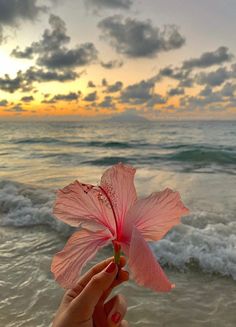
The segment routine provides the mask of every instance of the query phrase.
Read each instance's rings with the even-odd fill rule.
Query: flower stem
[[[121,250],[120,244],[116,241],[113,241],[114,253],[114,261],[119,267],[120,262]]]

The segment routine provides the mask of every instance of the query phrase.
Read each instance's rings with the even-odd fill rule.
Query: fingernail
[[[118,323],[119,322],[121,318],[121,314],[118,312],[114,313],[111,317],[111,319],[114,323]]]
[[[105,271],[109,273],[115,272],[114,271],[116,268],[116,264],[113,262],[111,262],[108,266]]]

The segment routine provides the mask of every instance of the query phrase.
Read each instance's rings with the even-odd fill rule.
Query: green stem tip
[[[119,267],[120,262],[121,250],[120,244],[118,243],[119,242],[113,241],[114,253],[114,261]]]

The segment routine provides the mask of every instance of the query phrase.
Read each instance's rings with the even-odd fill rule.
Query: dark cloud
[[[61,72],[45,70],[36,68],[35,67],[31,67],[25,72],[24,76],[26,80],[30,83],[37,82],[46,82],[57,81],[59,82],[72,81],[79,77],[81,75],[71,70],[61,70]]]
[[[90,88],[94,88],[97,86],[92,82],[94,81],[88,81],[88,83],[87,87]]]
[[[45,54],[38,59],[37,62],[40,66],[44,66],[50,69],[70,68],[88,65],[89,64],[94,61],[97,57],[97,53],[98,53],[96,49],[92,43],[86,43],[82,45],[70,50],[66,49],[59,49],[56,51],[52,51],[48,54]]]
[[[220,91],[220,94],[224,97],[234,97],[234,96],[236,89],[236,84],[234,84],[227,82],[222,88]]]
[[[184,81],[189,78],[190,72],[192,71],[188,70],[184,70],[180,68],[177,67],[173,68],[172,66],[168,66],[163,68],[162,68],[156,76],[155,78],[157,81],[161,81],[165,77],[174,79],[180,81]]]
[[[202,72],[196,75],[196,82],[201,85],[208,84],[206,85],[214,86],[218,86],[224,83],[227,79],[231,77],[230,75],[231,75],[229,71],[224,67],[220,68],[219,67],[216,71],[208,72],[209,73]]]
[[[5,100],[1,100],[0,103],[0,107],[4,107],[8,105],[8,101],[4,99]]]
[[[145,105],[148,107],[152,107],[159,104],[165,104],[167,102],[167,98],[163,97],[162,96],[158,94],[154,94],[147,102]]]
[[[69,70],[65,70],[60,72],[54,71],[49,71],[41,69],[35,67],[31,67],[23,73],[22,71],[18,71],[16,77],[12,78],[7,74],[4,75],[4,77],[0,77],[0,89],[7,92],[13,93],[18,90],[25,92],[32,90],[34,81],[38,83],[56,81],[61,82],[70,81],[74,80],[80,76],[80,75],[74,72]]]
[[[37,0],[0,0],[0,44],[1,44],[4,38],[3,33],[3,26],[17,26],[20,21],[25,20],[35,21],[35,20],[40,13],[45,12],[49,9],[45,6],[37,4]]]
[[[8,109],[6,109],[3,111],[14,113],[21,113],[27,111],[19,104],[17,104]]]
[[[86,96],[83,98],[83,100],[88,102],[92,102],[97,100],[97,92],[96,91],[91,93],[90,93]]]
[[[153,26],[150,20],[146,21],[140,21],[130,18],[124,18],[121,16],[116,15],[111,17],[108,17],[99,22],[98,27],[102,30],[102,34],[101,38],[110,42],[111,46],[115,48],[116,51],[130,57],[153,57],[161,52],[180,48],[185,42],[184,37],[179,33],[178,28],[174,25],[167,25],[161,30],[158,28]]]
[[[47,6],[41,6],[37,4],[37,0],[0,0],[0,24],[7,25],[13,25],[17,24],[19,20],[35,20],[39,13],[44,12],[47,10]]]
[[[101,61],[101,65],[103,68],[110,69],[119,68],[123,66],[123,61],[117,60],[110,60],[112,61],[104,62]]]
[[[45,67],[49,69],[59,70],[83,66],[87,65],[91,63],[97,59],[98,52],[93,44],[88,42],[83,44],[78,45],[71,49],[67,48],[66,46],[70,41],[70,37],[66,34],[67,32],[65,22],[59,17],[55,15],[50,15],[49,22],[50,28],[45,30],[40,41],[38,42],[34,42],[24,50],[20,50],[18,47],[12,51],[12,56],[19,58],[32,58],[33,55],[37,55],[37,65]]]
[[[106,87],[108,84],[107,80],[104,78],[102,80],[102,86]]]
[[[182,66],[184,69],[201,68],[205,68],[209,67],[213,65],[219,65],[225,62],[228,62],[232,60],[233,56],[233,55],[229,53],[229,49],[227,47],[221,46],[216,50],[212,52],[206,52],[202,54],[199,58],[194,58],[184,61]]]
[[[178,88],[173,88],[168,91],[168,95],[170,96],[183,95],[185,93],[184,88],[182,88],[176,87]]]
[[[94,7],[98,9],[103,8],[120,9],[128,9],[131,7],[132,3],[132,1],[130,0],[84,0],[86,5],[88,5]]]
[[[21,98],[21,101],[28,103],[34,100],[34,97],[32,96],[25,96]]]
[[[113,93],[117,92],[121,90],[123,86],[123,83],[120,81],[119,81],[115,82],[115,83],[111,85],[107,85],[107,87],[106,92],[109,93]]]
[[[204,89],[200,91],[199,95],[205,97],[206,97],[212,94],[212,87],[208,86],[207,87],[206,85]]]
[[[222,88],[217,90],[218,91],[214,91],[214,86],[211,86],[207,85],[200,91],[198,95],[194,96],[190,96],[186,95],[186,96],[180,99],[180,105],[182,109],[186,109],[192,111],[197,109],[202,110],[210,110],[215,108],[219,108],[220,110],[224,110],[225,107],[235,99],[235,98],[234,94],[236,89],[236,85],[230,83],[226,83]]]
[[[22,52],[18,46],[12,51],[11,56],[21,59],[32,59],[33,57],[34,51],[32,47],[26,47]]]
[[[155,83],[151,81],[147,81],[143,80],[141,82],[131,85],[130,85],[124,89],[121,93],[120,99],[122,103],[138,104],[142,104],[146,102],[152,98],[154,94],[154,91]]]
[[[24,90],[28,89],[29,86],[23,75],[21,71],[18,71],[16,77],[14,78],[9,78],[11,77],[7,74],[4,75],[4,77],[0,77],[0,89],[4,91],[12,93],[16,91],[17,90]]]
[[[111,96],[106,96],[103,100],[103,101],[98,104],[99,107],[106,108],[113,108],[114,110],[115,106],[113,102],[112,103],[113,99]]]
[[[164,78],[168,78],[173,79],[179,81],[178,89],[179,88],[192,87],[194,82],[193,78],[190,75],[191,71],[189,70],[183,70],[182,68],[176,67],[168,66],[161,69],[160,69],[159,73],[152,78],[153,81],[160,81]]]
[[[76,92],[71,92],[67,94],[58,94],[52,97],[51,99],[42,101],[42,103],[45,103],[52,104],[56,103],[60,101],[70,102],[73,101],[77,101],[79,98],[81,94],[81,92],[75,93]]]

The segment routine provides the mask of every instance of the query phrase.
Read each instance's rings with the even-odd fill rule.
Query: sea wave
[[[236,223],[235,216],[218,215],[211,213],[199,211],[191,213],[191,216],[183,218],[182,223],[169,232],[164,239],[154,244],[153,247],[157,257],[163,265],[179,268],[180,270],[197,268],[210,273],[215,273],[230,277],[236,280]],[[13,228],[26,227],[30,227],[40,225],[46,225],[61,234],[67,237],[72,233],[73,229],[52,217],[52,209],[55,196],[55,192],[51,190],[36,187],[8,180],[2,180],[0,183],[0,226],[12,226]]]
[[[83,138],[35,137],[11,139],[12,147],[16,145],[26,146],[25,152],[26,156],[25,159],[30,158],[42,158],[49,159],[54,162],[69,162],[77,164],[88,164],[96,166],[107,166],[120,161],[136,165],[149,165],[188,172],[194,171],[204,168],[209,168],[213,171],[217,171],[226,169],[224,172],[235,173],[236,169],[236,150],[233,146],[218,144],[176,142],[172,139],[168,140],[157,140],[150,138],[148,142],[145,137],[133,139],[132,138],[128,141],[116,140],[109,140],[102,138],[99,140],[87,140]],[[12,151],[14,154],[14,147]]]
[[[125,142],[113,141],[71,141],[73,140],[68,141],[63,139],[48,137],[42,137],[40,138],[21,138],[16,140],[12,140],[13,145],[14,144],[24,144],[28,145],[33,144],[31,145],[38,144],[54,145],[69,146],[91,147],[117,148],[130,148],[136,145],[141,146],[142,144],[138,144]]]
[[[120,161],[136,165],[137,164],[157,166],[166,167],[177,167],[178,170],[191,171],[202,168],[209,167],[213,169],[216,168],[230,168],[232,173],[236,168],[236,151],[231,151],[223,149],[221,150],[213,150],[209,148],[199,147],[191,147],[190,149],[180,146],[181,150],[168,152],[169,153],[162,153],[157,149],[156,154],[153,150],[151,153],[146,153],[141,151],[137,157],[137,153],[128,153],[127,156],[106,156],[89,160],[82,161],[81,164],[102,165],[107,166],[115,163]]]

